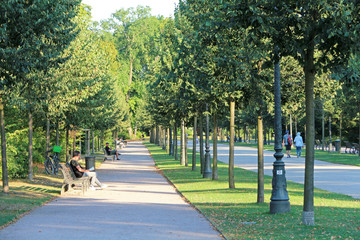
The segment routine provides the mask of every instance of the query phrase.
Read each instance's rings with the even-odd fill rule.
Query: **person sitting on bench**
[[[107,155],[116,155],[118,161],[119,160],[120,160],[118,151],[114,150],[111,150],[110,146],[109,148],[109,143],[106,143],[106,147],[105,148]]]
[[[90,177],[90,189],[92,190],[96,190],[94,186],[95,183],[102,189],[106,188],[107,186],[106,184],[102,184],[97,178],[97,176],[96,172],[92,172],[89,170],[82,168],[78,161],[80,158],[80,152],[78,151],[74,151],[73,156],[70,162],[70,165],[73,170],[74,173],[77,178],[82,178],[80,177],[86,176]]]

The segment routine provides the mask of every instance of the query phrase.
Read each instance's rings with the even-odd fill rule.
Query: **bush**
[[[15,130],[14,132],[6,134],[7,156],[8,176],[10,179],[19,178],[26,178],[28,174],[28,127],[20,130]],[[33,141],[33,163],[43,163],[45,159],[44,154],[45,150],[46,142],[43,131],[40,128],[39,131],[34,132]],[[0,168],[0,174],[2,171]]]

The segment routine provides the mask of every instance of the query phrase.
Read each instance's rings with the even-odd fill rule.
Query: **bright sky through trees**
[[[138,5],[145,6],[149,6],[152,10],[152,15],[163,15],[164,17],[168,17],[173,16],[173,11],[174,13],[175,5],[179,2],[176,0],[119,0],[83,0],[82,3],[92,6],[92,17],[94,21],[98,21],[104,19],[110,18],[111,14],[120,9],[123,8],[137,7]]]

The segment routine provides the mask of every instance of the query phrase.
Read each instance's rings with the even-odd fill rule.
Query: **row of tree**
[[[151,71],[153,80],[149,87],[149,110],[156,126],[173,129],[175,135],[181,126],[181,152],[180,163],[186,165],[186,143],[183,128],[187,126],[194,126],[194,137],[198,128],[198,134],[203,135],[204,116],[212,116],[214,140],[213,170],[216,171],[216,143],[218,127],[226,127],[230,131],[229,188],[235,188],[233,172],[234,155],[233,151],[235,126],[235,115],[239,124],[243,122],[257,124],[259,139],[262,139],[262,127],[264,118],[269,129],[273,123],[274,107],[273,80],[274,70],[276,77],[282,75],[282,111],[288,118],[291,125],[292,120],[303,123],[306,139],[306,155],[303,223],[314,225],[313,189],[315,126],[315,103],[320,106],[323,122],[325,110],[341,119],[345,116],[349,124],[355,120],[360,129],[359,113],[360,99],[357,89],[359,83],[358,60],[359,3],[345,1],[242,1],[238,2],[223,0],[212,1],[190,0],[180,1],[173,20],[166,21],[158,41],[158,56],[154,61]],[[155,126],[152,131],[153,135],[163,132]],[[177,142],[175,137],[174,155],[177,159]],[[200,137],[200,151],[203,156],[202,136]],[[201,156],[202,173],[206,164]],[[259,150],[259,164],[263,160]],[[258,200],[263,201],[260,192]],[[259,175],[263,172],[260,164]],[[258,142],[261,150],[262,140]],[[216,180],[215,172],[212,179]],[[281,63],[279,68],[273,68]]]
[[[64,158],[69,159],[70,144],[74,149],[80,135],[81,129],[90,129],[95,132],[101,140],[112,131],[117,132],[126,127],[129,105],[126,101],[122,67],[119,61],[119,54],[114,43],[98,32],[91,20],[90,8],[75,0],[62,0],[58,1],[4,1],[0,7],[0,79],[1,83],[0,93],[2,173],[3,191],[9,192],[8,177],[23,177],[33,178],[33,162],[43,163],[44,159],[44,152],[49,149],[51,145],[61,145],[65,151]],[[56,137],[51,138],[52,134],[52,129],[56,129]],[[60,136],[64,136],[63,140],[59,141]]]
[[[220,0],[210,1],[194,0],[180,1],[173,20],[151,16],[149,7],[142,7],[118,10],[108,19],[95,24],[90,21],[90,8],[75,0],[25,2],[8,0],[0,8],[0,44],[0,69],[1,91],[0,106],[2,133],[2,169],[4,192],[8,191],[7,165],[14,174],[25,171],[31,180],[33,173],[33,154],[37,162],[42,162],[41,152],[50,145],[51,128],[56,128],[56,140],[63,131],[66,156],[69,154],[68,146],[77,142],[75,133],[84,128],[94,130],[100,140],[111,129],[114,137],[126,132],[126,137],[135,137],[139,135],[138,129],[151,132],[152,142],[167,142],[166,149],[178,159],[177,140],[178,128],[181,132],[180,163],[188,166],[187,151],[187,127],[193,127],[195,136],[200,136],[201,173],[209,177],[209,156],[204,153],[203,133],[209,134],[208,125],[212,128],[214,153],[213,158],[212,179],[217,180],[216,157],[216,142],[218,134],[223,136],[226,129],[230,135],[229,188],[235,188],[233,143],[236,128],[248,134],[249,128],[258,129],[259,149],[259,183],[263,174],[261,154],[263,131],[269,134],[273,131],[274,113],[273,74],[275,64],[282,77],[281,90],[282,112],[291,131],[294,122],[295,131],[307,129],[305,135],[307,148],[304,214],[313,214],[313,168],[316,112],[324,136],[325,114],[340,121],[340,136],[342,128],[350,132],[356,125],[360,128],[359,114],[360,110],[358,45],[356,36],[359,31],[359,3],[344,1],[240,1]],[[263,202],[263,185],[259,184],[258,202]],[[10,151],[10,165],[7,161],[7,144]],[[192,159],[192,170],[196,170],[196,160]]]

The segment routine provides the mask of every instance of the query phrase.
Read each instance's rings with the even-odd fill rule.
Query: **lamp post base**
[[[203,178],[212,178],[212,172],[210,171],[205,171],[203,175]]]
[[[270,213],[273,214],[285,213],[290,212],[290,203],[287,199],[286,201],[271,201],[270,204]]]
[[[209,153],[210,151],[208,145],[206,146],[205,163],[205,167],[203,175],[203,178],[212,178],[211,162],[210,157],[210,153]]]

